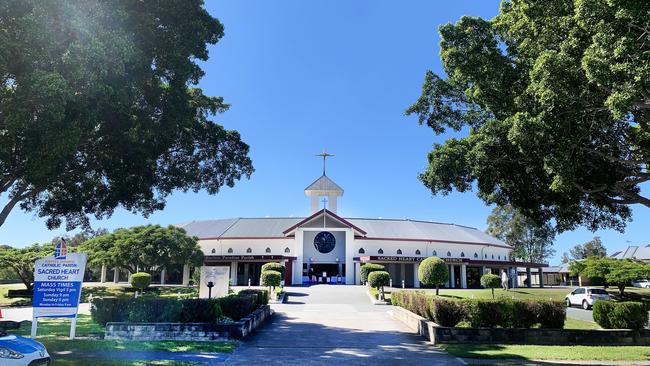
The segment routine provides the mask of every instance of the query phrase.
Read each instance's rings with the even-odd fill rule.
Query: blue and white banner
[[[87,255],[83,253],[68,253],[64,242],[57,245],[54,256],[39,259],[35,263],[35,275],[33,305],[33,317],[76,317],[87,260]]]

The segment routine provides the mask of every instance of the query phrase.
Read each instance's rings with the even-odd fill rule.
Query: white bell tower
[[[324,151],[323,153],[316,155],[323,157],[323,175],[306,188],[304,192],[306,196],[311,197],[311,213],[313,214],[319,210],[319,203],[322,196],[323,198],[324,206],[323,208],[326,208],[333,213],[337,213],[337,198],[343,195],[344,190],[328,177],[326,175],[326,158],[335,156]]]

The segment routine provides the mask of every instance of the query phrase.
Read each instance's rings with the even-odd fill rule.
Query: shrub
[[[236,294],[238,295],[231,295],[218,299],[223,315],[236,321],[248,315],[256,309],[257,296],[252,294],[246,294],[242,295]]]
[[[436,295],[439,295],[439,286],[446,283],[449,279],[448,267],[443,260],[437,257],[428,257],[420,263],[418,271],[418,277],[421,283],[436,287]]]
[[[381,301],[385,299],[384,290],[384,286],[388,286],[390,282],[390,274],[385,271],[372,271],[368,276],[368,284],[372,287],[378,289],[380,292]]]
[[[266,286],[270,288],[275,288],[276,286],[280,286],[282,278],[282,274],[280,272],[271,270],[261,272],[260,283],[262,286]]]
[[[265,263],[261,268],[261,272],[270,271],[268,270],[280,272],[282,277],[284,276],[285,272],[285,266],[279,263],[275,262]]]
[[[7,298],[15,298],[28,297],[32,297],[33,295],[33,290],[23,289],[10,289],[8,290],[7,291]]]
[[[131,275],[130,280],[131,285],[136,289],[142,291],[149,287],[151,283],[151,275],[148,273],[142,272],[138,272]]]
[[[510,302],[511,310],[509,322],[511,327],[516,328],[530,328],[538,322],[538,313],[537,309],[538,303],[534,301],[526,301],[517,300]]]
[[[537,313],[537,321],[540,325],[541,328],[550,328],[563,329],[566,317],[566,306],[563,302],[557,301],[537,301],[536,305]]]
[[[248,295],[252,294],[256,296],[257,296],[256,303],[256,308],[258,308],[264,305],[267,305],[269,300],[269,293],[267,290],[257,289],[246,289],[239,291],[238,295],[239,294],[242,295]]]
[[[466,311],[462,302],[435,298],[431,300],[430,314],[433,321],[442,326],[451,327],[455,326],[466,317]]]
[[[128,304],[135,299],[128,297],[117,297],[115,298],[93,298],[91,305],[91,318],[97,323],[104,326],[109,322],[125,322],[128,318]]]
[[[430,320],[433,320],[429,309],[431,297],[422,291],[396,291],[391,294],[391,304],[397,306],[403,307],[403,308]]]
[[[598,301],[593,304],[592,311],[592,316],[594,321],[604,329],[613,329],[609,321],[609,315],[612,311],[614,307],[614,303],[610,301]]]
[[[206,323],[213,323],[219,320],[222,316],[219,304],[218,299],[185,299],[180,302],[181,306],[179,322],[184,323],[193,323],[197,322]]]
[[[134,323],[165,322],[179,322],[181,318],[182,305],[181,301],[173,299],[140,297],[132,301],[128,306],[128,314],[127,321]]]
[[[485,288],[490,288],[492,292],[492,295],[493,299],[495,298],[494,289],[500,287],[501,283],[501,279],[498,275],[490,274],[484,274],[480,279],[480,281],[481,285]]]
[[[488,300],[477,300],[472,299],[468,300],[464,300],[467,310],[467,320],[471,326],[476,328],[481,327],[488,327],[490,328],[500,326],[505,328],[510,326],[510,322],[512,311],[511,303],[508,299]]]
[[[362,266],[361,265],[360,272],[360,276],[361,282],[365,284],[366,283],[368,282],[368,277],[371,272],[378,271],[384,271],[385,269],[384,265],[369,263]]]
[[[597,301],[593,307],[593,318],[600,326],[606,329],[643,329],[648,323],[648,313],[643,304],[639,302],[624,302],[616,303],[608,301]]]

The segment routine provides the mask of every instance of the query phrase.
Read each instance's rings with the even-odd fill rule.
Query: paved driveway
[[[264,365],[319,365],[324,364],[357,365],[461,365],[457,359],[437,349],[412,332],[401,323],[391,318],[387,312],[391,306],[376,306],[369,303],[364,286],[341,286],[318,285],[310,287],[287,288],[290,295],[288,304],[272,305],[276,313],[271,322],[263,327],[250,339],[241,345],[225,363],[231,365],[247,365],[260,363]]]

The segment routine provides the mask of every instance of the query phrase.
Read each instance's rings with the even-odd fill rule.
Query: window
[[[461,252],[461,257],[465,257],[465,256],[464,252]]]
[[[231,248],[229,248],[227,252],[229,253],[233,253],[233,249]]]
[[[579,288],[575,290],[574,293],[575,294],[583,294],[585,293],[585,289],[583,288]]]
[[[604,295],[608,295],[608,292],[602,289],[591,289],[590,288],[589,293],[594,294]]]
[[[251,248],[247,248],[246,253],[252,253],[252,249]]]
[[[288,247],[286,247],[284,251],[286,253],[290,253],[290,248]]]
[[[449,257],[451,257],[451,254],[449,250],[447,253],[448,258]]]
[[[362,248],[361,247],[358,251],[359,254],[365,254],[365,250]]]
[[[501,256],[499,254],[498,259],[499,260],[501,260]]]
[[[398,255],[401,255],[402,254],[402,250],[400,249],[398,249],[397,252]]]
[[[491,258],[492,259],[494,259],[494,255],[492,253]]]
[[[268,246],[265,251],[267,253],[271,253],[271,250]]]
[[[478,258],[478,254],[476,253],[474,253],[474,258]]]
[[[384,254],[383,248],[382,250],[381,247],[378,251],[378,254]]]
[[[416,256],[417,255],[421,255],[421,251],[419,249],[415,251]],[[435,252],[434,250],[434,254],[435,256]]]
[[[487,259],[487,254],[484,254],[484,258]]]

